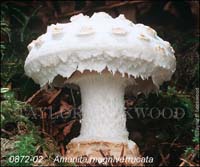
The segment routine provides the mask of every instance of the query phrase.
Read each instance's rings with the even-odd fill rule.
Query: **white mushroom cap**
[[[28,45],[29,54],[25,62],[25,73],[41,86],[43,86],[48,83],[51,84],[56,76],[61,76],[64,78],[70,78],[75,71],[83,72],[85,70],[95,71],[101,73],[106,67],[111,73],[119,72],[123,75],[126,74],[135,78],[147,79],[151,78],[153,84],[157,86],[170,79],[176,68],[176,60],[174,55],[174,51],[169,42],[165,41],[158,37],[156,31],[149,27],[142,24],[135,24],[125,18],[123,14],[116,18],[113,18],[109,15],[103,12],[98,13],[94,13],[92,17],[85,16],[81,14],[71,17],[71,23],[51,25],[47,27],[47,32]]]

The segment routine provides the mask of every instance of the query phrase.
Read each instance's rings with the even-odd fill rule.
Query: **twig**
[[[59,16],[58,19],[62,19],[68,17],[79,14],[80,13],[85,13],[91,11],[99,11],[106,10],[122,6],[133,4],[139,3],[143,3],[147,1],[141,0],[135,0],[133,1],[127,1],[114,4],[104,6],[93,8],[82,9],[82,10],[70,12],[64,15]]]
[[[172,142],[170,145],[170,148],[174,146],[175,145],[175,141],[180,137],[178,135]]]
[[[75,98],[74,97],[72,89],[70,87],[70,91],[72,98],[74,107],[75,106],[76,106]]]
[[[102,150],[101,149],[99,150],[102,156],[102,157],[106,157]]]
[[[44,132],[40,130],[38,131],[40,132],[46,136],[47,136],[52,139],[54,139],[51,135],[46,132]]]
[[[176,143],[174,143],[173,146],[180,148],[181,147],[185,147],[187,145],[183,145]],[[171,148],[171,143],[167,142],[163,142],[163,143],[160,144],[163,145],[170,145]]]
[[[166,161],[166,159],[170,158],[169,157],[169,154],[166,155],[168,156],[164,156],[160,148],[159,151],[159,152],[161,156],[162,162],[158,165],[160,166],[164,166],[162,165],[167,166],[168,165]]]
[[[42,90],[41,89],[39,90],[35,93],[29,98],[28,99],[25,103],[27,104],[31,103],[31,102]]]
[[[66,111],[68,113],[72,110],[60,110],[56,112],[51,115],[53,117],[58,115],[61,114],[63,115]]]
[[[9,135],[9,136],[14,135],[12,133],[4,129],[1,129],[1,133],[2,132]]]
[[[63,144],[61,143],[60,147],[61,151],[61,155],[64,156],[65,154],[65,150]]]
[[[42,125],[42,132],[45,132],[44,128],[45,128],[44,116],[44,112],[42,111],[40,111],[41,115]]]
[[[59,90],[54,94],[53,94],[49,100],[48,99],[48,104],[51,104],[60,93],[61,91],[61,89]]]
[[[49,133],[51,136],[53,132],[52,131],[53,127],[52,129],[52,117],[48,115],[50,115],[52,111],[52,106],[50,106],[47,108],[51,111],[50,114],[48,112],[47,116],[48,120],[47,118],[48,121],[47,121],[49,125],[48,129],[49,127],[48,131],[49,129]]]
[[[124,145],[123,145],[120,156],[120,158],[122,158],[124,154]]]
[[[183,162],[189,164],[191,166],[199,166],[196,164],[194,164],[188,160],[181,158],[180,158]],[[183,166],[185,164],[182,165],[182,162],[179,166],[181,165]]]

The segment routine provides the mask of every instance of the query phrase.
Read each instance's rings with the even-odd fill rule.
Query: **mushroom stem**
[[[97,141],[126,142],[128,139],[128,133],[126,127],[126,116],[124,110],[124,95],[126,79],[119,76],[108,73],[106,74],[94,74],[84,75],[78,79],[77,83],[80,87],[81,91],[82,105],[81,110],[82,108],[82,114],[81,129],[80,136],[72,140],[77,141],[93,140]]]

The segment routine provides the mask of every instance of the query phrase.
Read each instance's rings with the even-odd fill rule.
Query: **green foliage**
[[[11,158],[12,156],[16,158],[18,155],[19,157],[19,161],[17,161],[13,162],[9,160],[7,161],[7,165],[12,166],[28,166],[32,165],[32,162],[28,161],[26,163],[26,159],[22,159],[23,156],[30,156],[30,157],[34,155],[35,155],[36,151],[36,150],[35,146],[36,142],[33,136],[31,135],[33,134],[28,134],[30,135],[21,136],[19,137],[19,141],[17,142],[15,146],[16,152],[12,153],[8,155],[8,160],[10,156]]]
[[[199,137],[199,133],[198,129],[194,129],[196,130],[193,130],[194,134],[193,140],[192,140],[195,144],[199,144],[199,139],[200,141]]]
[[[30,132],[30,133],[23,136],[19,136],[17,137],[17,141],[15,144],[15,146],[14,151],[13,151],[7,155],[7,158],[6,165],[11,166],[29,166],[33,164],[32,158],[36,155],[36,145],[42,141],[43,141],[39,136],[38,138],[38,134],[33,131]]]
[[[2,9],[1,11],[1,18],[0,22],[1,28],[1,35],[4,35],[8,37],[9,40],[10,38],[10,28],[8,23],[3,16],[4,15]],[[0,43],[1,55],[1,61],[2,61],[5,55],[6,47],[5,42],[1,41]]]
[[[38,166],[40,163],[42,167],[43,162],[47,161],[51,161],[52,162],[54,158],[58,151],[56,145],[53,140],[47,140],[47,138],[42,138],[41,136],[35,127],[31,127],[33,128],[27,134],[19,136],[17,136],[14,148],[10,153],[6,155],[6,165],[9,166],[31,166],[35,164]],[[45,154],[48,154],[48,157],[44,156],[42,153],[44,150]]]
[[[194,158],[195,156],[199,158],[198,159],[200,158],[199,147],[198,149],[199,145],[198,147],[200,139],[199,138],[199,132],[198,128],[194,128],[196,129],[192,129],[193,135],[192,143],[193,141],[193,146],[188,146],[185,150],[184,157],[186,157],[186,158],[191,154],[193,154]],[[196,121],[198,121],[197,119]]]
[[[35,38],[35,32],[34,32],[30,29],[28,25],[29,25],[31,20],[36,14],[40,7],[40,6],[32,11],[32,14],[28,16],[18,7],[14,3],[3,2],[1,5],[1,38],[1,52],[1,86],[4,87],[10,82],[13,86],[21,89],[20,93],[24,96],[26,95],[30,96],[29,90],[30,91],[31,91],[35,88],[33,82],[30,81],[24,74],[24,69],[23,67],[25,59],[28,53],[27,46],[30,41]],[[29,87],[28,84],[32,84],[32,88]],[[23,83],[25,84],[21,84],[21,82]],[[20,85],[19,83],[20,80]]]
[[[198,29],[194,30],[196,29],[187,30],[183,32],[173,28],[169,26],[170,27],[163,26],[157,27],[157,30],[160,36],[170,42],[175,51],[176,61],[176,71],[174,75],[173,76],[172,80],[175,84],[180,89],[188,91],[191,91],[197,87],[199,87],[199,42]]]
[[[1,125],[2,129],[7,123],[14,123],[23,122],[30,126],[32,126],[32,122],[28,120],[29,119],[22,114],[23,111],[28,109],[31,106],[29,106],[23,102],[16,100],[16,98],[14,96],[14,92],[11,91],[7,88],[1,88],[1,94],[5,100],[1,101]]]
[[[194,115],[193,111],[194,107],[192,102],[191,99],[182,93],[177,92],[175,87],[168,87],[167,91],[166,92],[160,91],[156,94],[152,93],[147,97],[143,97],[139,99],[138,103],[136,104],[136,108],[144,108],[144,115],[147,116],[142,119],[140,116],[136,121],[138,121],[141,125],[142,126],[146,127],[147,129],[152,128],[156,134],[156,138],[160,139],[161,140],[173,140],[176,138],[184,137],[184,136],[189,134],[191,130],[194,126]],[[132,112],[132,113],[135,119],[138,116],[134,116],[135,112]],[[151,109],[153,109],[156,108],[155,110],[151,110]],[[150,115],[150,110],[152,111]],[[152,116],[153,114],[153,118],[152,120]]]
[[[161,159],[160,154],[161,153],[157,153],[157,150],[162,150],[163,155],[170,155],[171,158],[177,156],[178,158],[171,161],[168,158],[167,162],[173,163],[171,166],[181,163],[179,157],[184,153],[184,149],[187,147],[186,153],[197,152],[191,144],[192,141],[199,142],[197,133],[195,138],[193,138],[192,130],[195,126],[195,116],[194,109],[193,96],[189,94],[182,91],[177,91],[177,88],[168,86],[164,91],[160,91],[156,93],[152,93],[147,96],[140,95],[137,99],[137,101],[135,104],[135,109],[134,109],[128,113],[134,118],[127,121],[127,128],[137,132],[142,136],[134,136],[134,132],[132,137],[130,134],[130,138],[137,142],[140,148],[145,148],[145,155],[154,155],[155,163]],[[136,110],[134,110],[138,108],[142,108],[145,114],[140,114],[139,118]],[[157,108],[151,112],[150,112],[152,108]]]
[[[29,118],[24,115],[23,111],[29,112],[30,106],[29,106],[23,102],[16,100],[16,99],[13,92],[7,88],[1,88],[1,95],[3,99],[1,102],[1,128],[4,128],[6,125],[15,123],[17,125],[23,125],[23,128],[28,129],[22,133],[24,134],[17,133],[19,134],[16,139],[15,148],[7,155],[6,156],[7,158],[6,165],[11,166],[28,166],[32,165],[34,161],[33,162],[34,155],[38,158],[37,152],[37,148],[41,148],[43,151],[48,152],[50,157],[52,157],[57,150],[56,149],[56,144],[51,142],[53,141],[52,140],[46,141],[47,140],[42,138],[33,122],[29,120]],[[11,159],[14,158],[15,160]]]
[[[185,149],[184,156],[185,157],[186,157],[191,154],[196,155],[197,158],[198,156],[198,160],[200,158],[199,149],[194,147],[198,146],[199,142],[199,133],[198,129],[194,129],[196,130],[192,130],[194,134],[192,141],[193,141],[194,146],[189,146]]]

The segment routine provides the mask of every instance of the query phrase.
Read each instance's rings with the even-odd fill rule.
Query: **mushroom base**
[[[73,162],[77,165],[93,165],[91,166],[100,165],[112,165],[117,166],[121,165],[140,166],[144,166],[144,165],[139,159],[141,158],[138,147],[134,142],[130,141],[127,143],[116,143],[100,141],[89,141],[75,142],[71,141],[67,146],[67,150],[66,155],[68,162]]]

